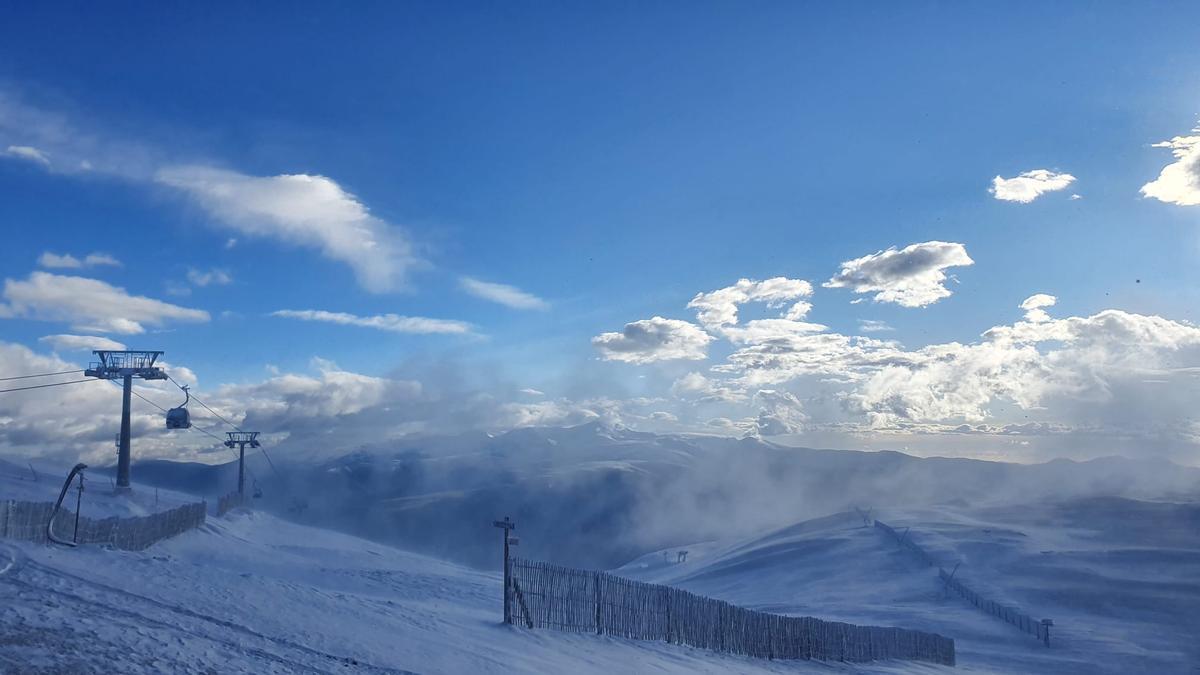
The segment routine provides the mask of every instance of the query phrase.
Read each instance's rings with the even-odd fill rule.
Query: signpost
[[[511,576],[510,557],[510,543],[515,546],[519,541],[514,537],[510,539],[509,532],[515,530],[516,524],[506,515],[503,521],[498,520],[493,522],[494,527],[503,529],[504,542],[503,551],[503,572],[504,594],[503,611],[504,623],[511,624],[510,595]]]

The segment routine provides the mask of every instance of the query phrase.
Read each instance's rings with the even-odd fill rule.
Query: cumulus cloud
[[[414,317],[391,314],[360,316],[348,313],[319,310],[277,310],[270,315],[277,317],[363,327],[398,333],[430,334],[437,333],[462,334],[471,332],[471,324],[462,321],[421,317]]]
[[[650,319],[640,320],[627,324],[622,332],[604,333],[592,339],[592,344],[600,353],[603,359],[639,364],[675,359],[700,360],[707,358],[707,346],[714,338],[695,325],[686,321],[664,318],[657,316]]]
[[[215,268],[206,271],[193,268],[189,268],[187,272],[187,278],[190,283],[199,287],[205,287],[211,285],[227,285],[233,282],[232,274],[228,270]]]
[[[998,175],[992,180],[992,186],[989,190],[997,200],[1010,201],[1021,203],[1030,203],[1045,193],[1064,189],[1070,185],[1076,180],[1074,176],[1066,173],[1060,173],[1044,169],[1037,169],[1030,171],[1024,172],[1015,177],[1006,179]]]
[[[48,343],[55,351],[81,351],[104,350],[126,350],[126,345],[106,337],[65,334],[42,336],[38,342]]]
[[[1026,310],[1025,317],[1027,321],[1034,322],[1042,322],[1050,320],[1049,314],[1042,308],[1054,306],[1057,301],[1056,297],[1048,294],[1040,293],[1027,298],[1020,304],[1020,308]]]
[[[1193,206],[1200,205],[1200,125],[1194,131],[1194,135],[1174,137],[1170,140],[1154,144],[1153,147],[1170,149],[1176,161],[1163,168],[1158,177],[1141,187],[1141,194],[1146,197],[1181,206]]]
[[[120,261],[108,254],[95,252],[87,255],[81,260],[70,254],[58,254],[48,251],[42,253],[38,259],[38,265],[48,268],[73,269],[81,269],[86,267],[107,266],[121,266]]]
[[[784,318],[791,320],[798,320],[804,317],[811,308],[811,304],[801,299],[812,296],[813,288],[809,281],[777,277],[761,281],[742,279],[731,286],[706,293],[699,293],[689,302],[688,307],[697,311],[698,321],[707,328],[711,329],[738,323],[738,306],[750,302],[761,302],[774,309],[786,308]]]
[[[1012,404],[1023,410],[1042,410],[1045,421],[1071,424],[1112,422],[1128,416],[1130,409],[1139,409],[1140,425],[1161,426],[1187,417],[1182,401],[1159,397],[1149,409],[1142,402],[1148,372],[1179,386],[1174,392],[1190,399],[1198,387],[1191,370],[1200,365],[1200,327],[1157,317],[1106,309],[1092,316],[1017,322],[1010,326],[998,326],[984,332],[982,342],[966,345],[955,343],[928,346],[915,352],[909,365],[880,368],[849,399],[878,423],[913,422],[982,421],[995,417],[994,405]]]
[[[3,154],[7,156],[32,162],[39,164],[45,167],[50,167],[51,163],[46,153],[39,149],[31,146],[13,145],[9,145]]]
[[[944,286],[947,276],[944,270],[953,267],[973,265],[973,261],[962,244],[938,241],[931,241],[910,245],[902,249],[892,248],[842,263],[840,272],[823,285],[829,288],[847,288],[858,294],[875,293],[874,301],[893,303],[906,307],[923,307],[950,296],[952,292]]]
[[[373,292],[394,291],[402,286],[409,271],[420,262],[407,238],[398,228],[370,214],[365,205],[334,181],[321,175],[289,174],[262,177],[204,166],[175,166],[161,169],[154,175],[157,182],[182,191],[227,226],[244,235],[273,238],[296,245],[320,250],[326,257],[350,265],[362,287]]]
[[[787,391],[764,389],[755,393],[753,403],[761,409],[755,421],[755,430],[758,435],[766,436],[801,433],[808,418],[803,409],[803,405],[795,395]]]
[[[226,412],[235,418],[244,415],[247,422],[271,430],[286,430],[290,423],[310,420],[314,418],[330,418],[356,414],[379,405],[385,401],[400,402],[417,397],[421,391],[421,385],[416,382],[376,377],[343,370],[332,362],[319,358],[313,360],[313,366],[319,372],[316,376],[292,373],[282,374],[258,383],[242,385],[227,385],[218,389],[216,399],[226,403]]]
[[[516,309],[528,309],[543,310],[550,306],[545,300],[510,285],[481,281],[471,277],[460,277],[460,285],[464,291],[477,297]]]
[[[3,293],[4,303],[0,303],[0,318],[24,318],[36,320],[64,322],[79,330],[128,334],[139,334],[145,332],[145,326],[163,326],[172,321],[187,322],[206,322],[211,318],[206,311],[181,307],[143,296],[131,295],[123,289],[95,279],[73,276],[67,276],[38,271],[31,273],[26,281],[6,279]]]

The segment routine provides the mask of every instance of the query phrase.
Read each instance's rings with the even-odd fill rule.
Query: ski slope
[[[929,664],[895,662],[858,665],[763,661],[722,655],[671,645],[501,626],[499,571],[481,571],[332,531],[292,523],[261,512],[242,511],[211,519],[206,526],[136,553],[87,546],[72,550],[0,539],[0,672],[442,673],[951,672]],[[899,528],[913,527],[909,536],[948,568],[961,561],[958,577],[983,594],[1055,621],[1051,648],[942,591],[934,571],[852,513],[808,520],[763,534],[697,544],[648,554],[615,571],[623,576],[681,587],[759,610],[936,632],[956,639],[960,673],[1193,673],[1200,658],[1200,506],[1108,498],[1076,500],[1055,505],[969,507],[963,504],[915,509],[887,509],[874,515]],[[679,548],[688,550],[687,561],[675,563]]]
[[[956,577],[994,600],[1015,604],[1036,617],[1054,619],[1051,647],[980,611],[954,595],[944,596],[937,573],[853,513],[811,520],[761,536],[668,549],[667,561],[659,551],[642,557],[616,571],[624,576],[675,586],[756,609],[858,623],[901,626],[938,633],[955,638],[959,670],[969,672],[1102,673],[1196,673],[1200,659],[1200,507],[1109,498],[1046,504],[971,509],[964,506],[887,510],[875,516],[899,528],[912,526],[909,536],[948,570],[961,561]],[[686,562],[676,563],[678,550],[688,550]]]
[[[289,523],[263,513],[235,512],[143,552],[119,552],[89,546],[71,550],[4,540],[0,549],[0,672],[160,673],[165,672],[276,673],[307,672],[360,673],[648,673],[949,672],[938,667],[897,663],[873,664],[865,669],[836,664],[761,661],[715,654],[672,645],[512,628],[500,624],[500,579],[497,573],[478,571],[341,534]]]

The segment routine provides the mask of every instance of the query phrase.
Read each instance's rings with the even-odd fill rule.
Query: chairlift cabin
[[[190,394],[188,391],[188,386],[185,385],[181,387],[185,394],[185,402],[178,407],[170,409],[166,415],[166,427],[169,429],[186,429],[191,427],[189,410],[185,407],[190,400]]]

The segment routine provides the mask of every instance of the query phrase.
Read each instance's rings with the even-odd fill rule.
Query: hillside
[[[1184,500],[1200,498],[1200,470],[1155,461],[1108,458],[1085,462],[1057,461],[1035,465],[942,458],[920,458],[896,452],[860,452],[787,447],[753,438],[737,439],[688,435],[656,435],[593,423],[567,428],[525,428],[494,436],[484,433],[415,437],[325,455],[272,454],[277,472],[258,454],[247,461],[264,497],[255,504],[292,520],[346,532],[474,566],[494,568],[499,564],[491,540],[490,517],[508,514],[520,523],[531,556],[573,566],[616,567],[651,550],[737,534],[748,535],[864,504],[901,508],[960,502],[976,506],[1059,501],[1092,496]],[[138,481],[215,497],[236,485],[236,465],[211,466],[154,462],[134,467]]]
[[[657,643],[514,629],[500,624],[500,578],[498,572],[481,572],[345,535],[288,523],[262,513],[235,513],[141,553],[109,551],[93,547],[70,550],[9,541],[0,542],[0,625],[5,625],[0,671],[8,673],[157,673],[164,672],[279,673],[306,672],[365,673],[612,673],[613,669],[671,673],[839,672],[851,670],[835,665],[754,661]],[[906,664],[872,664],[865,672],[902,672]]]
[[[678,549],[651,553],[622,567],[617,573],[647,581],[667,584],[765,611],[819,616],[848,622],[906,626],[955,637],[960,670],[1055,673],[1191,673],[1200,656],[1195,637],[1200,630],[1200,580],[1200,507],[1193,504],[1152,503],[1110,498],[1074,500],[1049,508],[1018,505],[972,509],[954,506],[885,511],[877,516],[898,527],[912,527],[908,535],[949,569],[961,562],[956,577],[989,597],[1055,621],[1050,648],[951,595],[945,597],[935,572],[853,513],[807,521],[753,538],[734,538],[685,547],[687,562],[676,563]]]

